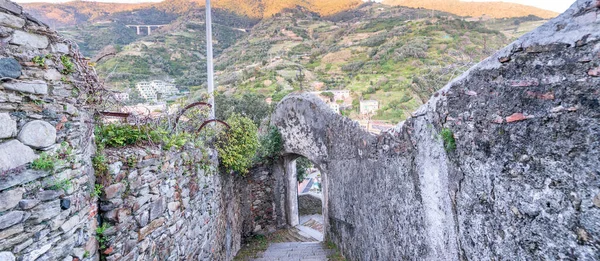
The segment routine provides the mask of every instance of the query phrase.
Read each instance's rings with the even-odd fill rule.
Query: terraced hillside
[[[272,98],[275,102],[292,91],[298,91],[346,89],[351,91],[353,99],[353,109],[346,111],[347,115],[355,118],[359,100],[375,99],[381,102],[380,111],[374,118],[396,122],[402,120],[442,85],[510,41],[504,34],[486,28],[483,22],[467,22],[456,16],[442,12],[431,18],[431,11],[399,7],[392,7],[376,4],[366,4],[354,11],[324,19],[315,14],[296,9],[263,21],[254,27],[250,35],[225,51],[216,62],[220,90],[232,93],[256,92]]]

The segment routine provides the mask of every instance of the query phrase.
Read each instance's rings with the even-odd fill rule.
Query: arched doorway
[[[327,196],[326,173],[323,167],[311,161],[307,157],[297,154],[290,153],[282,156],[282,160],[278,161],[279,166],[275,168],[283,170],[285,193],[282,206],[286,219],[286,226],[295,227],[319,241],[323,241],[327,225]],[[302,213],[299,202],[301,197],[313,197],[312,201],[319,199],[321,208],[318,214],[314,213]],[[304,159],[312,163],[312,166],[308,173],[306,178],[302,180],[298,178],[298,162]],[[319,180],[317,185],[320,189],[316,192],[310,189],[315,180]]]

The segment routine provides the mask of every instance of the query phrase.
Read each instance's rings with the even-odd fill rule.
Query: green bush
[[[120,147],[137,144],[139,142],[143,141],[147,141],[149,137],[147,132],[140,127],[130,125],[126,125],[108,124],[109,125],[99,126],[95,128],[96,140],[98,144],[101,144],[107,147]]]
[[[236,172],[242,175],[247,174],[249,168],[252,164],[259,145],[257,134],[257,128],[251,119],[234,113],[227,121],[231,127],[228,131],[224,132],[217,136],[216,146],[219,154],[220,163],[226,170]]]
[[[259,137],[259,141],[260,145],[256,156],[255,163],[268,163],[277,157],[283,148],[283,143],[281,134],[278,129],[274,126],[270,126],[268,131],[264,136]]]

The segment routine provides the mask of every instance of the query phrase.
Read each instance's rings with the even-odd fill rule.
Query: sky
[[[522,4],[534,6],[536,7],[553,11],[560,13],[564,12],[571,4],[575,2],[575,0],[500,0],[504,2],[509,2]],[[161,2],[161,0],[96,0],[99,2],[114,2],[129,3],[152,2]],[[66,2],[69,0],[13,0],[21,3],[28,2]],[[463,1],[483,2],[487,2],[491,0],[460,0]],[[245,1],[241,0],[239,1]]]

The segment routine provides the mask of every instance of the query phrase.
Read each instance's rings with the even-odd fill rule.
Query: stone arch
[[[307,158],[322,172],[322,179],[323,215],[326,234],[329,226],[328,207],[328,164],[334,159],[359,157],[363,153],[360,148],[366,149],[366,145],[374,142],[374,136],[363,131],[356,122],[334,113],[328,106],[315,96],[310,94],[296,94],[288,96],[279,103],[272,116],[271,123],[280,130],[283,140],[283,148],[281,160],[276,163],[275,169],[284,179],[282,183],[285,187],[285,195],[280,197],[280,214],[285,217],[285,223],[290,226],[298,225],[298,210],[296,182],[296,171],[295,160],[300,156]],[[339,139],[342,135],[346,138]]]

